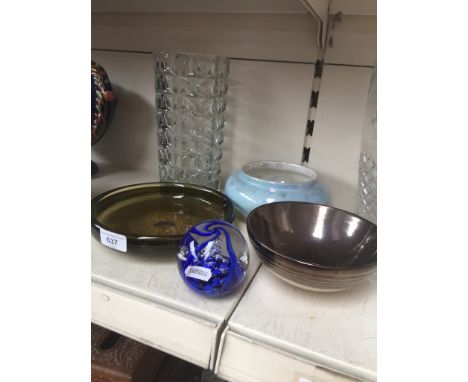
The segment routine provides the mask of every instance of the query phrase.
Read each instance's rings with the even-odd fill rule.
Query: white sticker
[[[127,252],[127,244],[126,237],[122,235],[111,232],[104,229],[100,228],[100,239],[102,244],[116,250],[123,252]]]
[[[210,280],[211,276],[212,276],[211,269],[199,266],[188,266],[185,270],[185,276],[201,280],[206,281]]]

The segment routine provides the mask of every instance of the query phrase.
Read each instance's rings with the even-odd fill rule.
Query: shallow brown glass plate
[[[230,199],[220,192],[212,189],[196,185],[176,183],[164,183],[148,183],[131,185],[108,191],[94,198],[91,203],[92,211],[92,226],[95,232],[99,235],[101,228],[126,237],[127,245],[134,246],[149,246],[178,244],[187,230],[192,226],[204,220],[219,219],[230,222],[234,220],[234,209]]]

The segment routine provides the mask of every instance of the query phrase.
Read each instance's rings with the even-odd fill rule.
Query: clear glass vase
[[[375,68],[371,78],[362,134],[362,138],[359,169],[359,184],[360,198],[359,215],[377,224],[377,109],[376,105],[377,101],[377,73]]]
[[[221,188],[219,177],[221,170],[220,160],[222,156],[221,146],[224,136],[222,131],[225,121],[223,114],[226,108],[227,78],[229,74],[229,60],[222,57],[189,53],[176,53],[160,52],[155,55],[155,77],[157,121],[159,140],[159,160],[160,180],[198,184],[217,189]]]

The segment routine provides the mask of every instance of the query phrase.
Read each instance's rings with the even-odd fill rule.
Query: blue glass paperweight
[[[209,297],[218,297],[229,293],[242,283],[245,277],[248,264],[248,249],[246,241],[237,227],[225,221],[215,220],[200,222],[188,230],[181,241],[178,257],[178,265],[181,277],[190,288],[199,293]]]

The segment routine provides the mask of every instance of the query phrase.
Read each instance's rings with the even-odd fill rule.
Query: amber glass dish
[[[233,222],[235,216],[233,206],[230,200],[222,193],[212,189],[197,185],[177,183],[148,183],[131,185],[111,190],[99,195],[92,200],[92,227],[98,235],[101,228],[125,236],[129,246],[151,246],[169,244],[178,244],[186,231],[192,226],[204,220],[219,219]]]

